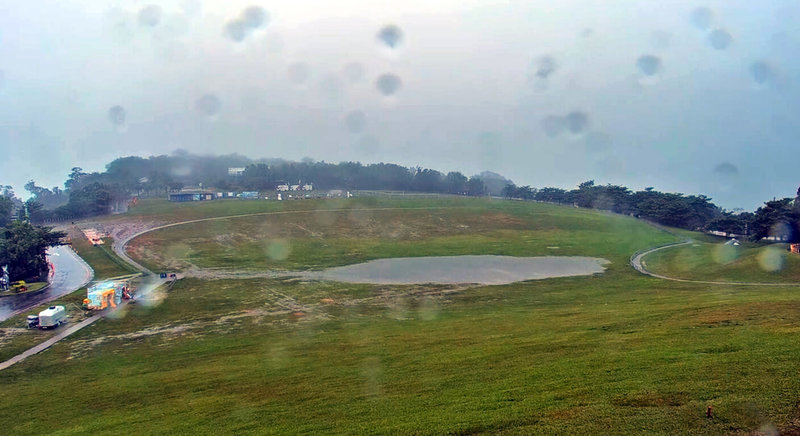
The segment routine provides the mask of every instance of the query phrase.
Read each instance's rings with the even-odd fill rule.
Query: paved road
[[[107,314],[103,312],[92,316],[73,326],[68,327],[61,327],[62,331],[45,341],[8,360],[4,362],[0,362],[0,370],[5,369],[25,359],[26,358],[45,350],[62,339],[97,321]]]
[[[695,243],[692,239],[679,242],[663,246],[656,247],[643,251],[635,253],[630,259],[630,263],[632,267],[641,273],[660,279],[679,282],[718,285],[758,286],[772,287],[779,286],[798,286],[798,283],[773,283],[741,282],[709,281],[684,279],[671,277],[655,273],[647,269],[646,263],[643,258],[648,255],[657,251]]]
[[[37,294],[25,294],[7,297],[0,299],[0,321],[4,320],[37,306],[53,300],[70,293],[86,285],[93,277],[93,270],[68,246],[59,246],[48,249],[48,258],[53,265],[55,270],[50,282],[50,287],[44,292]]]
[[[126,245],[132,240],[147,233],[167,228],[195,223],[248,217],[278,215],[298,214],[321,213],[340,213],[358,211],[376,211],[399,210],[429,210],[452,209],[460,209],[464,207],[456,206],[443,206],[441,207],[426,207],[404,208],[395,207],[373,208],[364,208],[352,209],[348,208],[340,209],[317,209],[263,212],[196,219],[166,224],[150,228],[136,233],[118,241],[115,240],[112,249],[117,255],[137,269],[147,274],[152,274],[154,273],[131,258],[126,251]]]

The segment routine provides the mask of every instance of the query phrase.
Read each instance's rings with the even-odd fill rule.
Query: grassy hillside
[[[334,207],[324,201],[303,201],[303,208],[230,219],[206,221],[168,228],[147,234],[133,241],[128,247],[132,255],[153,269],[228,268],[259,270],[270,269],[307,269],[361,262],[375,258],[473,254],[490,254],[520,256],[549,255],[584,255],[610,258],[615,267],[626,268],[627,258],[637,249],[674,240],[673,236],[655,230],[643,222],[630,218],[552,205],[477,199],[468,200],[454,199],[444,203],[437,200],[393,201],[381,200],[368,205],[360,201],[337,201]],[[227,203],[236,207],[235,213],[249,212],[248,202]]]
[[[94,271],[95,279],[97,280],[129,274],[137,272],[115,254],[111,248],[113,241],[111,238],[104,238],[105,243],[101,245],[92,245],[77,227],[71,227],[68,232],[72,246],[76,253],[88,263]]]
[[[697,280],[778,283],[800,283],[800,256],[787,252],[785,244],[753,244],[747,243],[738,247],[724,245],[721,241],[714,242],[700,242],[658,251],[646,256],[644,260],[648,268],[654,272],[672,277]]]
[[[294,250],[293,267],[306,268],[341,262],[335,257],[356,247],[362,253],[347,260],[399,254],[418,241],[418,253],[490,253],[537,254],[555,245],[565,254],[600,255],[613,261],[608,272],[599,276],[545,280],[486,287],[358,285],[290,279],[213,280],[183,279],[158,302],[137,305],[122,316],[99,322],[19,365],[0,372],[0,381],[6,392],[0,422],[10,434],[32,434],[57,430],[59,434],[192,433],[210,431],[222,433],[579,434],[748,434],[759,429],[784,428],[799,418],[800,308],[796,288],[759,289],[666,282],[638,274],[627,266],[627,258],[636,250],[676,238],[628,218],[541,204],[464,200],[457,209],[433,211],[408,210],[427,203],[380,203],[406,209],[372,214],[349,235],[345,221],[290,220],[269,215],[269,224],[291,229],[279,237],[295,246],[313,237],[286,223],[293,222],[322,235],[332,248],[315,258],[310,251]],[[171,237],[197,238],[196,248],[210,243],[212,232],[246,233],[259,226],[248,218],[218,222],[222,227],[197,227]],[[238,247],[240,262],[254,269],[261,254]],[[149,244],[170,247],[169,236],[160,232]],[[194,262],[212,261],[219,254],[205,251]],[[715,419],[706,419],[703,412],[708,404],[715,406]],[[414,222],[417,235],[402,227]],[[192,214],[210,216],[209,208]],[[460,225],[468,225],[474,232],[462,232]],[[344,202],[342,208],[364,207]],[[230,206],[230,215],[243,211]]]

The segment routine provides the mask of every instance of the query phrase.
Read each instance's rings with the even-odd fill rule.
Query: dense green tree
[[[4,227],[8,225],[12,218],[13,202],[11,198],[4,196],[0,196],[0,227]]]
[[[414,175],[412,183],[412,190],[424,192],[444,192],[444,186],[443,175],[438,171],[431,169],[426,169],[418,168]]]
[[[797,241],[797,224],[800,217],[795,213],[794,206],[794,200],[790,198],[783,199],[768,201],[755,212],[752,223],[751,237],[755,240],[759,240],[765,237],[772,236],[786,239],[790,241]]]
[[[0,265],[8,265],[10,278],[14,280],[20,280],[37,279],[47,273],[46,251],[48,247],[62,244],[62,240],[66,237],[66,232],[54,231],[49,227],[39,227],[23,221],[14,221],[0,231]]]
[[[465,176],[459,172],[449,172],[444,179],[444,183],[446,191],[451,194],[462,194],[466,193],[468,180],[466,176]]]
[[[467,195],[474,196],[484,196],[487,192],[487,188],[484,183],[482,179],[476,176],[468,178],[466,189]]]

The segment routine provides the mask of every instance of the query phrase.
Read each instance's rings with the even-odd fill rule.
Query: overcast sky
[[[166,154],[181,147],[192,152],[331,161],[390,162],[474,174],[484,170],[498,171],[521,185],[571,187],[585,180],[708,195],[721,207],[753,209],[772,197],[793,196],[800,182],[798,137],[800,133],[800,3],[793,1],[579,0],[539,1],[416,0],[160,1],[38,0],[34,2],[5,2],[0,9],[0,116],[0,184],[12,184],[20,194],[27,179],[49,187],[62,183],[73,166],[95,171],[117,156]],[[382,39],[377,36],[387,25],[400,32]]]

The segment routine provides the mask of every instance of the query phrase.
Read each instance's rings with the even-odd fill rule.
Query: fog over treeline
[[[789,242],[800,239],[800,188],[796,196],[765,201],[755,212],[729,211],[713,203],[712,198],[702,195],[662,192],[651,187],[636,191],[625,186],[611,184],[599,185],[593,180],[582,182],[573,189],[521,186],[497,173],[485,172],[468,177],[458,171],[442,172],[432,168],[408,167],[390,163],[364,164],[357,162],[328,163],[307,158],[300,162],[277,159],[254,160],[237,154],[217,156],[191,154],[181,149],[170,155],[151,156],[147,158],[133,156],[116,159],[108,164],[105,171],[86,173],[79,167],[73,167],[62,190],[58,186],[48,189],[31,180],[24,187],[32,197],[22,203],[7,186],[0,199],[0,213],[7,221],[16,201],[19,219],[28,219],[36,223],[71,220],[123,211],[132,199],[151,197],[165,198],[171,193],[189,191],[257,192],[259,197],[276,199],[276,189],[283,184],[311,185],[314,189],[294,193],[297,198],[326,196],[326,190],[405,191],[479,197],[483,196],[553,203],[608,211],[637,217],[668,226],[696,230],[719,231],[736,236],[759,240],[765,237],[775,237]]]
[[[160,154],[180,147],[196,154],[238,154],[299,160],[306,156],[328,161],[386,162],[474,174],[492,170],[525,185],[571,188],[578,179],[642,188],[655,185],[669,192],[704,192],[725,208],[756,209],[765,198],[793,196],[796,176],[800,63],[796,55],[800,46],[800,4],[794,1],[680,0],[665,2],[579,0],[514,2],[409,0],[404,2],[328,1],[177,0],[145,1],[44,0],[33,2],[5,2],[0,19],[0,97],[0,175],[20,193],[28,179],[52,188],[74,165],[93,173],[118,156]]]

